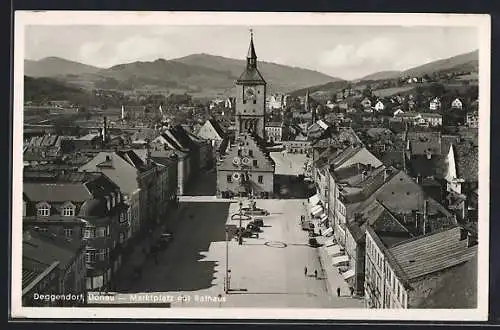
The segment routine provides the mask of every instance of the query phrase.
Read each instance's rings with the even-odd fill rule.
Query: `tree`
[[[445,93],[446,91],[443,85],[439,83],[432,83],[429,87],[429,91],[432,97],[442,97]]]

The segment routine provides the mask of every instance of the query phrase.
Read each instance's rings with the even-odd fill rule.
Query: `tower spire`
[[[253,38],[253,29],[250,29],[250,43],[247,55],[247,67],[252,68],[256,68],[257,62],[257,58],[254,45]]]

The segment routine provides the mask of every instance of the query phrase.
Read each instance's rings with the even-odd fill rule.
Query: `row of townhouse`
[[[443,122],[442,115],[437,113],[413,112],[405,112],[399,109],[394,112],[393,116],[393,120],[410,124],[416,126],[428,127],[430,126],[434,127],[441,126]]]
[[[310,199],[312,216],[320,218],[320,222],[325,226],[324,235],[334,235],[327,247],[332,258],[332,264],[339,267],[339,271],[357,295],[364,296],[367,302],[367,307],[382,308],[413,308],[429,302],[430,297],[446,285],[447,281],[443,279],[457,273],[457,268],[472,260],[476,256],[477,231],[469,229],[451,212],[426,192],[418,182],[404,171],[385,165],[361,144],[353,144],[343,147],[339,145],[328,148],[320,154],[315,153],[314,168],[317,194]],[[386,241],[384,251],[394,248],[401,252],[405,248],[395,248],[401,244],[411,244],[417,251],[420,247],[424,253],[420,256],[416,251],[410,263],[423,264],[422,271],[413,277],[411,266],[406,267],[404,257],[390,259],[392,264],[384,266],[383,257],[371,257],[373,243],[367,237],[367,232],[379,234]],[[398,303],[374,303],[372,291],[374,284],[377,294],[384,294],[383,283],[393,281],[386,271],[382,277],[374,270],[373,260],[382,268],[403,268],[396,280],[406,283],[405,291],[386,291],[386,295],[394,294],[400,298]],[[426,268],[426,260],[434,257],[439,261],[446,257],[454,262],[433,263],[431,268]],[[426,242],[436,240],[441,245],[427,255]],[[469,296],[462,301],[468,306],[474,299]],[[449,241],[441,239],[439,235],[450,237]],[[414,278],[424,282],[410,282]],[[469,235],[469,240],[464,242],[464,236]],[[454,234],[458,232],[462,234],[457,238]],[[441,299],[438,305],[446,303]],[[451,245],[447,251],[447,244]]]
[[[133,247],[135,242],[145,236],[152,229],[168,218],[169,212],[177,206],[178,178],[178,160],[174,152],[168,151],[153,155],[150,149],[136,149],[108,150],[102,149],[94,152],[80,167],[63,170],[61,164],[48,167],[26,167],[23,180],[23,231],[33,233],[38,232],[47,233],[54,237],[60,237],[70,242],[84,242],[84,252],[86,264],[86,271],[80,272],[85,278],[83,289],[89,291],[95,290],[112,289],[123,260]],[[72,290],[80,291],[76,285]],[[54,261],[61,261],[54,257]]]
[[[389,102],[395,104],[401,104],[406,101],[411,109],[415,106],[415,102],[414,98],[411,94],[406,100],[400,97],[394,97],[384,103],[384,101],[379,99],[375,99],[367,97],[361,100],[361,104],[364,110],[370,112],[375,111],[379,112],[384,110],[386,106]],[[428,100],[429,110],[437,111],[441,109],[441,101],[438,97]],[[463,110],[463,102],[459,98],[455,98],[450,104],[451,109],[459,110]]]
[[[96,172],[81,172],[59,173],[30,170],[24,172],[23,189],[23,230],[26,234],[23,241],[23,273],[34,272],[43,270],[37,265],[47,265],[59,261],[59,267],[71,277],[76,278],[72,284],[68,283],[57,291],[64,294],[112,288],[114,279],[121,265],[130,224],[126,220],[126,206],[122,192],[106,175]],[[68,246],[43,250],[46,245],[36,241],[31,235],[37,233],[47,235],[55,240],[65,240]],[[84,254],[85,266],[79,267],[79,251]],[[67,266],[71,259],[75,260],[75,267]],[[80,250],[72,250],[73,246],[84,247]],[[26,282],[25,290],[29,293],[27,288],[30,284]],[[44,290],[37,293],[46,293],[51,291]],[[58,250],[67,249],[66,254]],[[74,258],[67,256],[72,254]],[[31,300],[28,295],[27,300]]]

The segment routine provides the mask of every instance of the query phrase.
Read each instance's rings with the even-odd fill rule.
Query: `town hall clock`
[[[250,87],[246,87],[248,88],[245,88],[245,98],[248,100],[254,100],[256,97],[254,88]]]

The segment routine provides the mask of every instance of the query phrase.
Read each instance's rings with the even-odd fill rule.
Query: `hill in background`
[[[68,60],[57,57],[48,57],[37,61],[29,60],[24,61],[25,69],[24,75],[32,77],[51,77],[62,76],[70,74],[76,75],[97,73],[101,69],[97,67],[92,66],[73,61]]]
[[[136,62],[118,65],[108,68],[102,69],[58,58],[52,57],[36,61],[25,61],[25,75],[35,77],[52,77],[62,82],[88,89],[147,90],[160,93],[187,93],[197,96],[230,96],[235,94],[234,82],[244,70],[246,61],[205,54],[196,54],[172,60],[159,59],[151,62]],[[321,84],[340,80],[315,71],[265,62],[259,62],[259,68],[269,86],[269,93],[280,92],[287,92],[308,86]]]
[[[393,79],[410,76],[421,76],[425,74],[431,74],[436,72],[445,71],[450,72],[471,71],[478,72],[478,50],[473,51],[448,58],[427,63],[416,67],[401,71],[382,71],[371,74],[356,80],[357,81],[376,80]]]
[[[343,81],[311,86],[306,88],[298,89],[291,93],[293,96],[305,95],[306,90],[309,89],[310,94],[319,96],[332,97],[332,94],[350,85],[356,89],[363,89],[370,85],[375,89],[378,89],[381,97],[394,95],[400,93],[409,93],[414,89],[416,85],[392,86],[389,88],[382,87],[374,88],[377,84],[382,86],[389,81],[393,85],[402,78],[409,77],[422,77],[426,74],[430,76],[438,76],[442,74],[460,73],[469,72],[472,74],[458,77],[454,83],[461,85],[464,80],[477,80],[478,66],[478,50],[475,51],[428,63],[403,71],[383,71],[371,74],[360,79],[349,82]],[[384,82],[381,84],[376,82]]]

